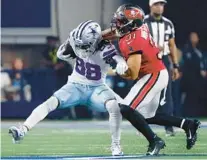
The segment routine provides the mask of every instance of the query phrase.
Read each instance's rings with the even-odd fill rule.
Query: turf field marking
[[[104,159],[134,159],[147,157],[144,155],[133,155],[117,156],[113,156],[105,155],[107,156],[99,155],[97,156],[16,156],[2,157],[2,159],[42,159],[46,160],[47,159],[52,159],[69,160],[87,160]]]
[[[155,159],[159,159],[161,158],[167,160],[168,158],[170,159],[174,157],[177,159],[189,159],[190,156],[191,157],[195,157],[196,159],[200,156],[200,158],[205,158],[206,155],[207,157],[207,153],[203,154],[179,154],[175,153],[177,154],[162,154],[158,156],[148,156],[139,154],[135,155],[116,156],[111,156],[107,155],[105,156],[101,155],[93,156],[63,156],[59,155],[41,156],[14,156],[2,157],[2,159],[44,159],[44,160],[48,159],[52,159],[69,160],[84,160],[107,159]],[[190,158],[191,159],[193,158]]]

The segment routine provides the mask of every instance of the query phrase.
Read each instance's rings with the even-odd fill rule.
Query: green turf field
[[[110,155],[110,135],[108,130],[99,130],[95,129],[87,130],[86,129],[82,130],[56,129],[46,128],[42,129],[38,128],[34,128],[25,138],[21,144],[12,144],[11,138],[8,134],[8,129],[2,129],[1,136],[1,140],[2,142],[1,147],[2,156],[25,156],[44,155],[48,156],[67,155],[106,155]],[[207,159],[207,129],[202,127],[199,131],[198,140],[194,148],[190,150],[186,150],[185,146],[186,144],[185,133],[181,132],[178,132],[175,137],[165,137],[163,129],[156,130],[159,135],[165,139],[167,147],[160,153],[168,155],[169,156],[161,156],[156,158],[169,159],[176,159],[180,158],[187,159],[191,158],[196,159]],[[138,154],[142,155],[146,153],[147,147],[147,143],[143,136],[137,136],[133,129],[126,131],[122,131],[122,147],[125,154],[129,155]]]

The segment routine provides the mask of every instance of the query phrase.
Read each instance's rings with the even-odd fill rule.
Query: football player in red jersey
[[[127,95],[124,99],[120,106],[123,117],[130,121],[134,127],[138,129],[149,141],[149,145],[148,154],[153,154],[157,148],[158,151],[164,147],[164,142],[160,138],[156,136],[152,139],[154,133],[145,125],[140,125],[139,119],[143,119],[138,114],[139,118],[134,118],[135,114],[133,111],[137,111],[143,115],[148,124],[155,124],[168,126],[175,126],[183,129],[186,133],[187,139],[187,143],[186,148],[191,149],[195,143],[197,139],[197,129],[199,128],[200,122],[197,120],[192,120],[175,117],[162,114],[155,113],[159,105],[161,91],[167,86],[169,77],[166,68],[162,62],[159,54],[159,50],[156,46],[151,36],[147,26],[143,24],[144,14],[143,10],[139,6],[135,6],[130,4],[126,4],[119,7],[115,13],[112,22],[113,31],[114,35],[119,37],[119,47],[122,54],[126,60],[129,68],[125,74],[120,76],[127,79],[135,80],[136,82]],[[149,132],[147,135],[146,131]]]

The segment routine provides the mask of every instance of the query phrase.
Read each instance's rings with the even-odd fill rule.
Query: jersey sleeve
[[[169,24],[171,32],[170,33],[170,37],[168,38],[172,39],[170,38],[175,38],[175,28],[172,22],[170,20]]]
[[[141,36],[141,32],[137,32],[135,35],[135,37],[133,41],[132,40],[130,44],[130,41],[126,43],[128,43],[128,55],[138,54],[142,54],[143,53],[146,41],[144,37]],[[147,39],[147,37],[148,35],[147,34],[145,35]]]

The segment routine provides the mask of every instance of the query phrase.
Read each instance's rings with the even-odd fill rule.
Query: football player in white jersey
[[[71,32],[68,38],[59,48],[57,52],[57,56],[61,59],[67,61],[72,58],[77,60],[74,67],[73,73],[69,76],[68,81],[64,86],[57,91],[47,100],[35,108],[31,114],[21,126],[19,127],[12,126],[9,131],[13,138],[13,142],[16,143],[23,139],[27,132],[31,129],[39,122],[45,118],[49,113],[56,109],[68,108],[76,105],[83,104],[94,110],[102,112],[109,111],[109,121],[111,133],[112,141],[111,152],[112,150],[112,155],[122,155],[123,153],[120,147],[120,125],[122,117],[120,111],[120,109],[114,94],[105,83],[106,74],[110,66],[112,66],[118,74],[124,74],[128,67],[125,61],[122,57],[118,55],[116,49],[111,43],[104,40],[102,38],[100,25],[92,20],[90,20],[80,24],[78,27]]]

